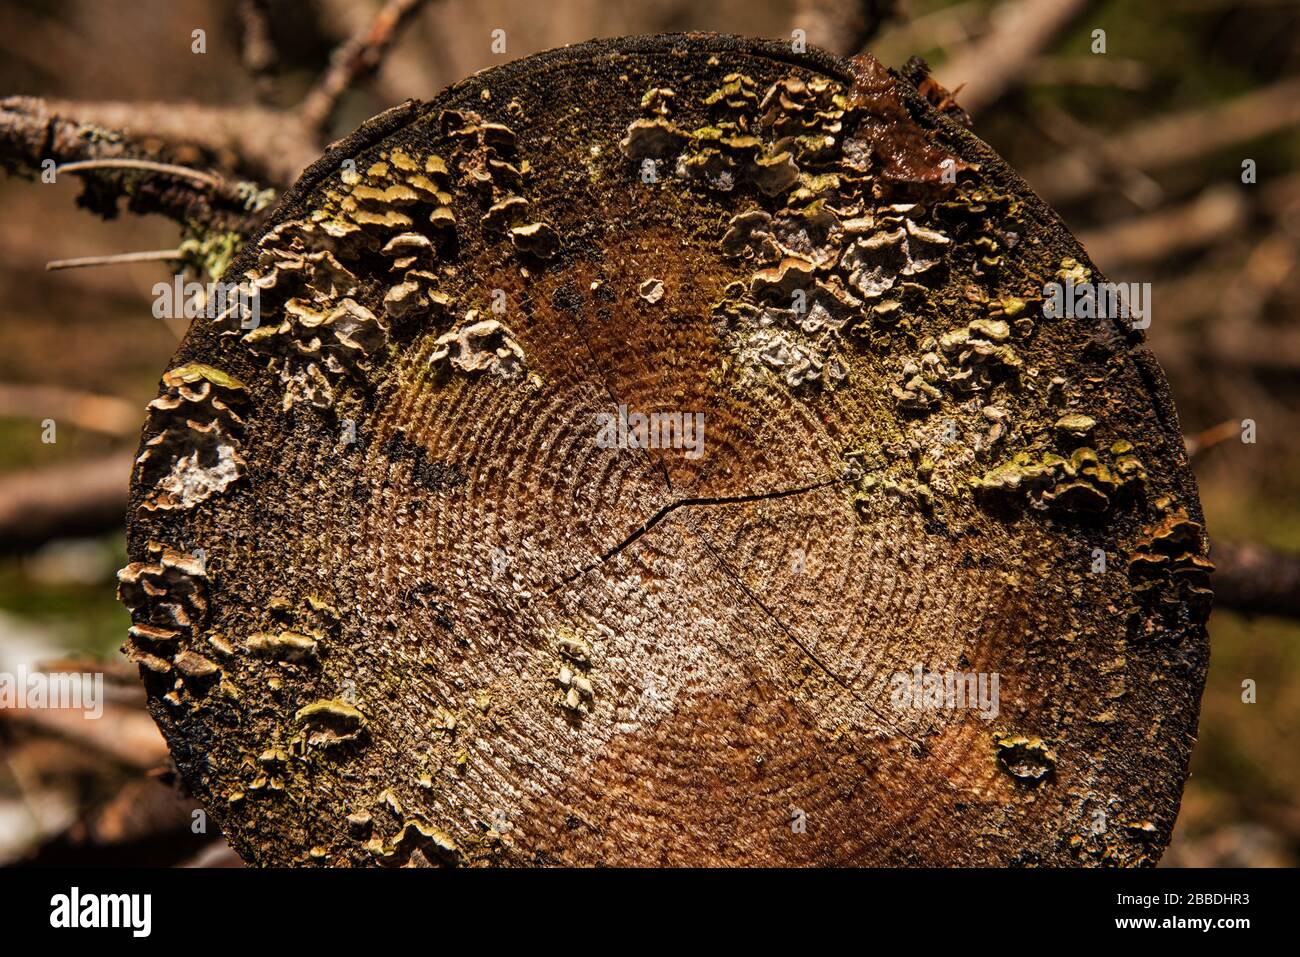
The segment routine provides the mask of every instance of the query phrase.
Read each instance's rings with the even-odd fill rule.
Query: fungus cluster
[[[460,181],[471,189],[487,208],[480,220],[485,233],[505,235],[519,252],[540,259],[550,259],[559,250],[559,236],[550,224],[532,219],[529,200],[523,195],[524,183],[529,171],[529,162],[517,157],[517,140],[514,131],[504,124],[486,121],[476,112],[444,109],[439,120],[443,133],[453,141],[452,161],[460,176]]]
[[[1201,525],[1189,517],[1185,509],[1176,507],[1168,498],[1163,497],[1155,503],[1162,517],[1146,529],[1129,559],[1128,572],[1136,604],[1130,620],[1130,630],[1134,638],[1145,640],[1163,636],[1176,640],[1208,613],[1213,599],[1210,578],[1214,565],[1205,555],[1205,535]]]
[[[184,674],[203,667],[204,658],[193,649],[203,628],[208,612],[207,573],[202,559],[151,541],[148,546],[149,561],[130,563],[118,573],[118,596],[131,615],[132,623],[124,653],[150,671],[163,676],[171,672],[179,654],[186,654]]]
[[[1100,515],[1110,506],[1112,497],[1121,492],[1137,489],[1146,479],[1145,468],[1128,441],[1119,439],[1101,453],[1086,445],[1075,449],[1067,457],[1053,452],[1036,455],[1029,451],[1021,451],[971,482],[978,492],[1000,494],[1018,494],[1026,497],[1032,506],[1061,514]]]
[[[931,411],[938,404],[945,390],[961,398],[988,391],[1000,381],[1015,378],[1023,363],[1009,342],[1010,332],[1007,322],[1000,320],[976,319],[963,327],[951,330],[937,338],[929,337],[921,343],[921,356],[904,362],[898,382],[892,387],[892,394],[901,409],[917,412]]]
[[[302,402],[321,409],[335,406],[340,386],[360,380],[370,371],[372,358],[385,352],[393,323],[424,314],[441,315],[452,303],[440,289],[440,250],[454,241],[456,224],[450,189],[451,173],[443,159],[433,153],[418,160],[402,149],[392,149],[361,172],[348,165],[339,176],[343,186],[326,189],[324,202],[305,218],[281,222],[259,241],[257,266],[246,274],[263,311],[274,320],[244,333],[243,338],[253,352],[266,357],[283,382],[285,409]],[[369,271],[377,256],[392,276],[379,301],[371,301],[356,276]]]

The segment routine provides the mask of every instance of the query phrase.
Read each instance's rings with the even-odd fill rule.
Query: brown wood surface
[[[1101,277],[1063,225],[982,142],[879,64],[717,36],[599,41],[517,61],[375,118],[310,168],[230,271],[262,287],[260,329],[200,320],[180,348],[147,421],[135,478],[122,594],[137,624],[128,643],[181,773],[245,859],[262,864],[1153,864],[1169,838],[1185,777],[1207,662],[1205,541],[1195,486],[1161,371],[1123,320],[1048,318],[1040,307],[1044,282]],[[895,707],[890,681],[916,668],[999,674],[999,713]],[[618,409],[704,414],[703,450],[600,448],[597,416]]]

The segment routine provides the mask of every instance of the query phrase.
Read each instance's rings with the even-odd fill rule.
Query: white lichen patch
[[[146,502],[146,507],[163,508],[188,508],[220,492],[238,480],[242,474],[245,463],[232,444],[224,443],[218,439],[210,441],[210,457],[205,450],[196,449],[174,460],[172,471],[157,483],[154,494]],[[199,435],[202,431],[195,427],[194,432]],[[211,464],[204,464],[209,457]],[[216,431],[215,423],[211,431]]]
[[[728,290],[738,298],[726,300],[715,308],[715,325],[745,378],[768,373],[792,388],[809,384],[833,388],[847,376],[847,364],[841,354],[843,333],[852,315],[852,309],[841,298],[842,290],[816,280],[809,280],[808,292],[797,286],[788,296],[782,294],[784,279],[790,272],[787,260],[782,263],[787,268],[770,271],[770,279],[755,273],[756,295],[772,301],[759,305],[740,283]],[[796,307],[786,308],[773,303],[792,300]]]
[[[193,362],[166,372],[163,378],[164,392],[149,404],[144,449],[136,460],[137,474],[141,485],[149,490],[141,505],[150,510],[189,509],[226,489],[241,478],[245,463],[239,452],[244,423],[230,406],[243,398],[244,384],[212,367]]]

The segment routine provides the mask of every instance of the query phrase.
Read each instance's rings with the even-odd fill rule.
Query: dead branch
[[[1216,566],[1213,579],[1216,606],[1247,614],[1265,614],[1300,619],[1300,556],[1276,551],[1261,545],[1223,542],[1214,542],[1211,558]]]
[[[918,52],[933,48],[954,49],[964,47],[980,34],[985,18],[984,6],[974,0],[963,0],[954,4],[914,16],[902,16],[890,22],[872,44],[874,54],[884,62],[902,62]]]
[[[1163,260],[1178,253],[1212,244],[1230,235],[1246,222],[1250,205],[1236,188],[1224,184],[1207,189],[1187,203],[1107,225],[1095,231],[1079,234],[1079,240],[1093,258],[1108,271],[1124,266]]]
[[[127,490],[133,463],[133,453],[117,452],[89,462],[73,462],[0,477],[0,552],[12,552],[32,547],[56,537],[99,533],[120,526],[124,520],[127,503]]]
[[[189,868],[241,868],[245,866],[244,862],[232,848],[221,838],[212,842],[196,854],[184,861],[180,862],[177,866]]]
[[[57,172],[78,172],[90,169],[126,169],[145,170],[190,180],[213,189],[219,189],[224,181],[221,177],[186,167],[146,160],[122,158],[115,159],[99,158],[62,164],[57,168]]]
[[[276,87],[274,73],[277,57],[270,33],[269,14],[267,0],[240,0],[238,10],[240,33],[240,55],[245,68],[255,83],[259,99],[265,104],[273,100]]]
[[[997,11],[989,32],[936,70],[936,80],[949,90],[965,84],[959,104],[972,116],[994,103],[1018,83],[1025,74],[1033,69],[1039,56],[1088,6],[1088,0],[1020,0]]]
[[[1300,78],[1293,78],[1208,108],[1188,110],[1149,121],[1104,140],[1105,155],[1121,158],[1127,167],[1149,172],[1169,168],[1203,157],[1227,147],[1246,142],[1300,125]],[[1106,185],[1085,152],[1081,151],[1058,158],[1026,172],[1025,176],[1047,202],[1060,203],[1078,201]]]
[[[297,111],[299,121],[308,129],[319,133],[325,130],[343,93],[376,70],[404,27],[423,7],[427,0],[388,0],[370,24],[335,50],[330,65],[314,87],[301,102]]]
[[[99,720],[88,720],[81,709],[57,708],[0,708],[0,719],[12,726],[66,740],[127,766],[142,770],[156,767],[167,760],[166,745],[148,713],[137,704],[121,705],[105,701],[104,713]]]
[[[1031,65],[1027,75],[1031,82],[1038,85],[1071,86],[1107,86],[1130,90],[1141,90],[1147,88],[1152,80],[1151,70],[1141,61],[1108,56],[1100,57],[1087,54],[1079,56],[1040,56]]]
[[[800,0],[795,5],[795,10],[790,23],[791,29],[801,29],[806,32],[808,43],[842,56],[848,56],[859,52],[897,12],[897,0]]]
[[[35,104],[43,108],[44,115],[58,117],[72,124],[66,135],[73,137],[86,125],[99,128],[99,136],[81,145],[81,159],[101,156],[96,139],[106,137],[136,143],[156,140],[173,148],[183,145],[193,146],[237,169],[244,169],[261,180],[282,188],[292,183],[302,169],[316,158],[321,148],[293,114],[260,106],[221,107],[191,103],[41,100],[32,98],[10,98],[0,102],[0,107]]]
[[[1199,344],[1191,350],[1193,356],[1204,363],[1243,370],[1270,370],[1283,373],[1294,373],[1300,369],[1300,329],[1252,326],[1235,331],[1230,335],[1217,335],[1208,343]]]
[[[1034,112],[1033,117],[1046,136],[1058,146],[1062,155],[1068,156],[1071,162],[1083,162],[1088,164],[1094,176],[1112,183],[1124,197],[1138,209],[1150,210],[1164,200],[1164,190],[1151,176],[1129,164],[1125,155],[1110,150],[1110,145],[1102,135],[1054,104],[1042,103]]]
[[[48,385],[0,383],[0,418],[21,418],[40,419],[48,417],[60,422],[67,422],[79,428],[116,436],[128,436],[138,433],[142,412],[137,405],[117,397],[100,395]]]
[[[449,46],[449,36],[470,28],[462,10],[450,11],[455,30],[444,30],[434,24],[432,14],[447,11],[432,3],[426,9],[426,15],[416,19],[403,30],[409,41],[389,48],[380,67],[371,73],[366,82],[374,97],[381,102],[400,103],[407,99],[425,97],[449,84],[469,71],[454,58],[456,54],[463,55],[464,51],[453,43]],[[317,0],[313,5],[321,24],[321,29],[331,36],[346,37],[363,34],[382,0],[368,0],[364,4],[353,0]]]
[[[159,172],[156,167],[187,169],[168,146],[147,147],[129,139],[118,121],[130,120],[128,104],[75,105],[29,97],[11,97],[0,100],[0,163],[11,170],[37,175],[48,160],[60,167],[96,165],[79,202],[106,218],[117,214],[119,201],[125,196],[130,212],[157,213],[182,223],[201,222],[214,229],[241,232],[255,227],[258,189],[255,184],[234,182],[194,169],[188,177]],[[138,116],[146,118],[155,110],[161,115],[167,112],[162,106],[141,105]]]

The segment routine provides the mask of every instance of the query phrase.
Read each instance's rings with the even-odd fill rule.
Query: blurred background
[[[986,140],[1064,217],[1111,281],[1154,284],[1150,345],[1170,378],[1200,487],[1224,596],[1211,617],[1212,658],[1191,778],[1165,866],[1295,866],[1300,858],[1300,520],[1300,8],[1298,0],[1005,0],[811,0],[562,0],[542,4],[518,0],[0,0],[0,98],[0,113],[0,163],[16,168],[42,109],[127,134],[177,161],[281,191],[325,143],[406,97],[426,98],[477,69],[591,37],[701,29],[786,39],[802,28],[809,42],[846,55],[866,48],[891,67],[922,55]],[[121,523],[127,478],[143,415],[185,323],[153,318],[151,287],[176,269],[166,261],[47,271],[48,261],[177,247],[179,226],[165,215],[120,215],[107,221],[78,206],[82,178],[62,173],[55,183],[0,176],[0,673],[37,665],[106,671],[106,713],[99,722],[48,709],[0,709],[0,863],[238,864],[217,834],[195,833],[193,805],[174,787],[164,746],[145,711],[135,672],[118,654],[129,619],[114,597],[114,572],[126,562]],[[1244,419],[1255,422],[1255,443],[1241,441]],[[1256,682],[1256,702],[1242,701],[1245,680]]]

